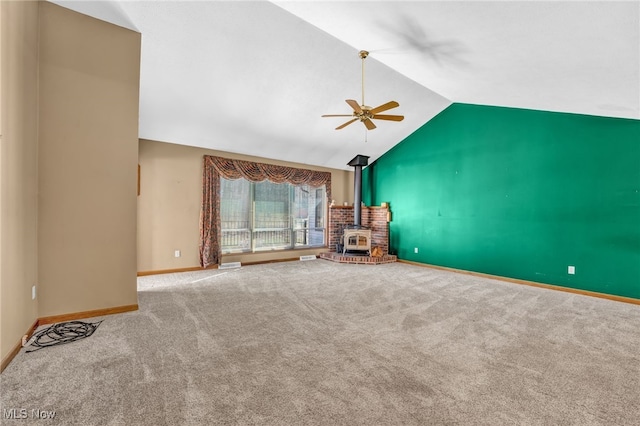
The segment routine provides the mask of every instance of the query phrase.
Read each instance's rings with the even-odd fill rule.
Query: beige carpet
[[[21,352],[0,377],[1,424],[128,425],[292,424],[301,425],[640,425],[640,306],[507,283],[398,263],[383,265],[344,265],[322,260],[250,266],[234,269],[143,277],[139,279],[139,311],[87,320],[104,320],[91,338],[30,353]],[[55,411],[54,420],[37,420],[31,415],[34,409]],[[6,419],[10,409],[28,410],[25,420]]]

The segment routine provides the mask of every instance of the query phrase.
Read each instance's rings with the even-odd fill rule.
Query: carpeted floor
[[[399,263],[383,265],[344,265],[322,260],[261,265],[139,278],[139,311],[87,320],[103,321],[91,338],[26,354],[24,348],[0,377],[1,424],[118,425],[209,425],[218,424],[331,425],[640,425],[640,306],[502,282]],[[37,420],[32,410],[56,411],[54,419]],[[24,409],[28,418],[16,420],[6,418]]]

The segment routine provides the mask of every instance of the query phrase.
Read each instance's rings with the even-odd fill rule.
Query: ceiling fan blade
[[[347,103],[351,106],[356,113],[361,113],[363,112],[361,107],[357,102],[357,101],[351,99],[347,99],[346,102]]]
[[[335,130],[339,130],[354,122],[358,120],[359,119],[355,118],[335,128]]]
[[[370,113],[375,115],[379,112],[385,111],[389,109],[395,108],[399,106],[399,103],[395,101],[391,101],[384,104],[370,110]]]
[[[375,124],[368,118],[367,118],[363,120],[363,122],[367,128],[368,130],[372,130],[376,128]]]
[[[371,118],[373,119],[377,119],[395,121],[402,121],[404,118],[404,116],[398,115],[375,115]]]
[[[325,115],[322,115],[322,117],[353,117],[353,114],[337,114],[339,115],[333,114],[329,114]]]

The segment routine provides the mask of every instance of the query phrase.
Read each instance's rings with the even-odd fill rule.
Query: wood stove
[[[365,229],[361,226],[362,189],[362,167],[368,165],[368,156],[358,155],[347,164],[354,167],[354,222],[353,226],[345,229],[343,236],[343,255],[347,250],[364,251],[369,255],[371,250],[371,230]]]
[[[370,255],[371,245],[371,230],[361,229],[345,229],[343,236],[343,255],[348,250],[365,251]]]

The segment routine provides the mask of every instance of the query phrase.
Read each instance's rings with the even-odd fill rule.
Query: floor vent
[[[300,256],[300,261],[316,260],[315,259],[317,258],[316,255],[303,255],[305,256]]]
[[[240,268],[241,266],[241,262],[231,262],[227,263],[223,263],[217,268],[220,269],[225,269]]]

